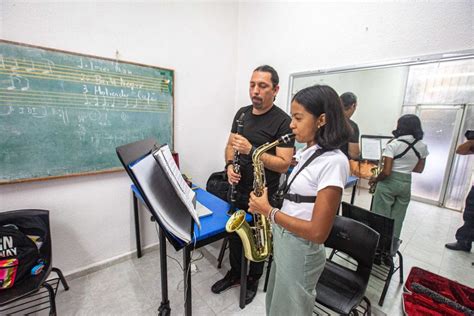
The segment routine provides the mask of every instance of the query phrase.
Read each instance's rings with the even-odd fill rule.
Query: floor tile
[[[70,290],[65,292],[60,285],[57,297],[58,315],[156,315],[162,298],[161,285],[160,256],[158,250],[144,254],[141,259],[133,258],[80,278],[69,280]],[[447,250],[443,245],[454,240],[454,235],[457,229],[463,223],[461,213],[418,202],[412,201],[409,206],[402,232],[403,243],[400,248],[404,259],[404,281],[412,268],[416,266],[461,282],[474,288],[474,254]],[[223,241],[218,241],[193,252],[193,263],[195,267],[192,272],[192,299],[193,315],[265,315],[265,294],[263,290],[265,274],[261,279],[257,296],[251,304],[242,309],[238,306],[240,290],[238,286],[217,295],[210,291],[212,284],[223,277],[229,269],[228,249],[225,254],[221,269],[217,269],[217,259]],[[392,277],[383,306],[377,306],[384,282],[372,276],[366,292],[374,307],[374,315],[402,315],[401,298],[404,286],[399,283],[399,275],[397,271]],[[168,287],[172,315],[184,315],[184,289],[182,265],[182,251],[176,252],[171,245],[167,243]],[[354,204],[369,209],[372,196],[363,189],[357,191]],[[351,190],[344,190],[343,201],[350,201]]]

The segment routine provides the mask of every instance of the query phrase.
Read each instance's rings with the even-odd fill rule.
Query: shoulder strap
[[[329,150],[325,149],[319,148],[321,149],[317,149],[303,165],[298,171],[292,179],[290,183],[287,185],[286,186],[283,193],[286,194],[291,186],[291,185],[299,173],[306,167],[315,159],[319,156],[328,151]]]
[[[421,159],[421,155],[420,154],[414,147],[414,145],[420,140],[416,139],[414,142],[410,143],[408,141],[401,139],[397,139],[400,141],[408,145],[408,147],[401,153],[395,156],[394,156],[393,160],[398,159],[402,157],[412,148],[415,153],[415,155],[419,158],[417,159]]]

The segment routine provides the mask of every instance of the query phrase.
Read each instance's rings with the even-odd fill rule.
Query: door
[[[444,195],[446,179],[449,177],[449,168],[454,152],[462,116],[462,108],[458,106],[452,106],[448,107],[442,106],[417,106],[417,114],[420,118],[424,132],[424,136],[423,140],[428,146],[429,153],[424,170],[422,174],[413,173],[412,192],[412,196],[417,199],[434,204],[442,205]]]
[[[466,130],[474,128],[474,105],[443,106],[425,105],[419,105],[415,107],[405,107],[404,113],[414,113],[420,117],[424,134],[423,142],[427,144],[429,152],[424,170],[422,174],[413,173],[412,194],[413,199],[458,210],[463,208],[465,195],[469,187],[472,168],[473,157],[456,155],[455,151],[457,146],[465,141],[464,134]]]
[[[443,205],[448,208],[459,210],[463,210],[466,196],[469,191],[472,184],[474,183],[472,179],[473,173],[472,174],[474,163],[474,155],[461,155],[455,154],[452,163],[444,198]],[[463,118],[457,141],[457,146],[465,142],[466,140],[464,135],[467,130],[474,130],[474,104],[469,104],[464,108]]]
[[[455,154],[456,147],[465,141],[464,134],[467,129],[474,129],[474,59],[459,60],[410,66],[407,81],[402,112],[415,114],[420,117],[425,135],[423,140],[428,146],[429,154],[427,158],[424,172],[420,174],[413,174],[412,195],[414,199],[458,210],[464,208],[464,199],[471,185],[472,168],[474,156],[462,156]]]

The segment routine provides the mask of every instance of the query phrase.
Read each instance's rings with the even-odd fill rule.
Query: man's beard
[[[261,98],[252,98],[252,104],[255,109],[259,109],[257,110],[263,109],[264,106],[263,101]]]

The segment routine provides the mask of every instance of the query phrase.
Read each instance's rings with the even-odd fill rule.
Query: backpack
[[[37,236],[27,236],[15,225],[10,224],[8,225],[0,226],[0,290],[10,288],[24,279],[31,274],[32,269],[40,260],[40,253],[37,245],[31,238],[37,238]]]
[[[216,196],[225,201],[227,201],[227,195],[230,188],[230,185],[227,180],[227,175],[225,171],[221,171],[219,172],[215,172],[211,174],[207,181],[206,186],[206,191]]]

